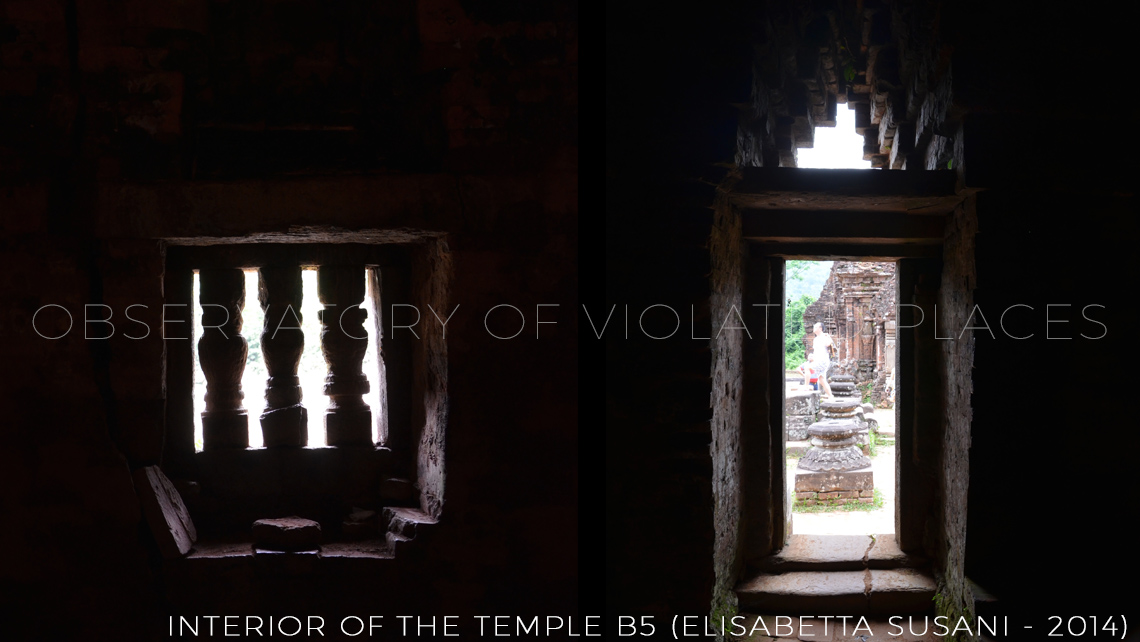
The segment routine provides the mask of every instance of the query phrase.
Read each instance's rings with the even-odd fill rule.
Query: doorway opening
[[[791,507],[791,535],[891,535],[895,534],[896,462],[894,405],[898,284],[895,262],[788,260],[785,269],[784,366],[784,442],[787,506]]]
[[[961,203],[948,174],[936,172],[871,172],[847,169],[745,168],[719,197],[709,246],[713,260],[710,306],[713,319],[729,318],[738,300],[747,326],[767,328],[757,341],[742,332],[740,338],[713,335],[712,395],[716,550],[717,599],[735,600],[739,612],[771,613],[778,609],[787,613],[854,611],[899,614],[902,610],[882,601],[903,596],[914,613],[929,609],[938,587],[931,573],[930,517],[946,514],[940,446],[943,439],[945,346],[917,330],[920,318],[934,319],[934,306],[940,302],[948,216]],[[856,370],[863,353],[894,362],[895,506],[885,528],[857,535],[793,535],[793,488],[788,482],[785,431],[787,374],[784,329],[788,262],[804,260],[887,263],[894,266],[896,310],[893,360],[888,357],[885,323],[878,342],[873,316],[868,333],[855,321],[840,328],[838,302],[827,331],[837,337],[835,360],[854,359]],[[834,598],[845,590],[829,582],[844,582],[852,601],[842,604]],[[783,596],[809,600],[791,604]],[[965,280],[957,276],[950,281],[956,286]],[[766,314],[772,305],[782,314]],[[915,194],[929,194],[919,204]],[[806,356],[815,345],[804,345]]]

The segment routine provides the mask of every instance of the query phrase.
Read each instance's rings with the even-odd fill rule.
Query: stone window
[[[331,399],[324,391],[328,369],[322,350],[320,314],[323,306],[319,299],[317,266],[302,266],[299,274],[291,268],[283,274],[295,282],[286,284],[296,288],[299,277],[300,294],[294,291],[288,301],[282,299],[261,301],[261,297],[274,295],[268,288],[261,293],[262,285],[273,286],[273,270],[243,269],[245,294],[241,317],[241,334],[246,340],[248,352],[240,384],[243,404],[248,418],[248,446],[255,448],[266,446],[263,423],[271,436],[286,423],[298,429],[301,446],[320,447],[328,445],[324,420]],[[380,393],[383,388],[377,354],[379,347],[377,321],[381,312],[372,296],[374,271],[364,267],[365,293],[361,308],[367,313],[359,339],[366,347],[360,370],[367,380],[367,391],[361,396],[371,416],[373,443],[384,444],[384,438],[377,430],[383,423]],[[192,350],[195,366],[194,393],[195,451],[204,449],[203,414],[207,384],[199,355],[199,345]],[[193,337],[203,338],[200,273],[194,271]],[[288,359],[297,359],[295,380],[279,373],[270,382],[267,368],[272,365],[277,371],[292,366]],[[341,331],[339,321],[352,312],[347,308],[333,311],[333,330]],[[209,328],[215,339],[223,339],[225,328]],[[229,311],[221,307],[217,312],[224,318]],[[352,327],[346,326],[343,332],[352,332]]]
[[[352,515],[377,514],[385,507],[421,507],[420,495],[410,480],[415,470],[412,428],[413,360],[426,357],[415,345],[416,327],[401,329],[417,321],[419,306],[411,294],[413,251],[403,245],[335,244],[259,244],[168,247],[165,282],[171,320],[181,311],[185,335],[167,334],[167,419],[163,466],[183,495],[203,541],[245,541],[255,520],[300,515],[321,523],[325,543],[357,541],[354,551],[371,550],[381,557],[391,552],[378,516],[368,525],[356,527]],[[328,401],[303,396],[297,372],[306,340],[290,312],[306,307],[303,272],[316,268],[320,351],[328,368],[323,388]],[[242,389],[248,346],[241,333],[243,301],[251,299],[263,312],[260,353],[269,378],[261,389]],[[206,380],[205,408],[194,409],[192,368],[196,354]],[[194,279],[201,305],[200,336],[192,331]],[[366,375],[361,368],[368,348],[376,349],[375,370]],[[258,415],[247,401],[264,397],[266,410]],[[195,445],[195,414],[201,412],[201,447]],[[247,289],[247,270],[257,271],[255,292]],[[378,389],[372,405],[364,401],[372,379]],[[361,306],[368,295],[374,303],[372,310]],[[394,338],[393,325],[408,337]],[[311,438],[327,431],[327,440]],[[379,340],[369,347],[369,335]],[[249,439],[259,431],[263,439]]]

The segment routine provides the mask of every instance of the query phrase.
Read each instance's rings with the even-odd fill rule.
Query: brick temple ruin
[[[891,262],[836,261],[818,299],[806,308],[803,315],[805,333],[803,338],[805,354],[812,354],[815,336],[810,329],[818,322],[822,324],[823,330],[832,336],[835,348],[830,376],[849,374],[855,376],[856,388],[861,391],[871,382],[871,403],[877,407],[889,405],[892,400],[895,353],[897,283],[895,263]]]

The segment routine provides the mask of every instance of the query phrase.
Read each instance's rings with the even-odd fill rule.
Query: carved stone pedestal
[[[820,407],[824,419],[851,419],[856,417],[858,408],[861,406],[856,399],[836,399],[829,401],[821,401]]]
[[[800,459],[795,475],[795,489],[797,499],[804,502],[833,501],[844,503],[851,501],[873,501],[873,473],[870,460],[856,445],[860,426],[855,418],[843,419],[826,419],[811,426],[808,431],[812,438],[812,448]]]
[[[854,376],[846,374],[831,375],[828,379],[833,395],[837,397],[849,397],[854,398],[858,396],[855,380]]]
[[[808,430],[813,447],[799,462],[798,469],[817,471],[847,471],[870,467],[871,460],[856,447],[859,424],[853,419],[840,420],[828,419],[812,425]]]
[[[852,420],[856,422],[857,429],[856,434],[856,443],[861,447],[869,447],[869,436],[868,431],[869,425],[865,420],[863,407],[856,398],[838,398],[831,401],[820,402],[823,420]],[[864,449],[865,453],[869,451]]]

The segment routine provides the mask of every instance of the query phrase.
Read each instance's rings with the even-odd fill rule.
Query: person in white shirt
[[[833,346],[833,341],[829,334],[823,332],[821,323],[816,322],[812,328],[815,335],[811,360],[812,368],[817,374],[819,384],[823,391],[825,397],[831,397],[832,393],[826,376],[830,363],[829,349]]]

